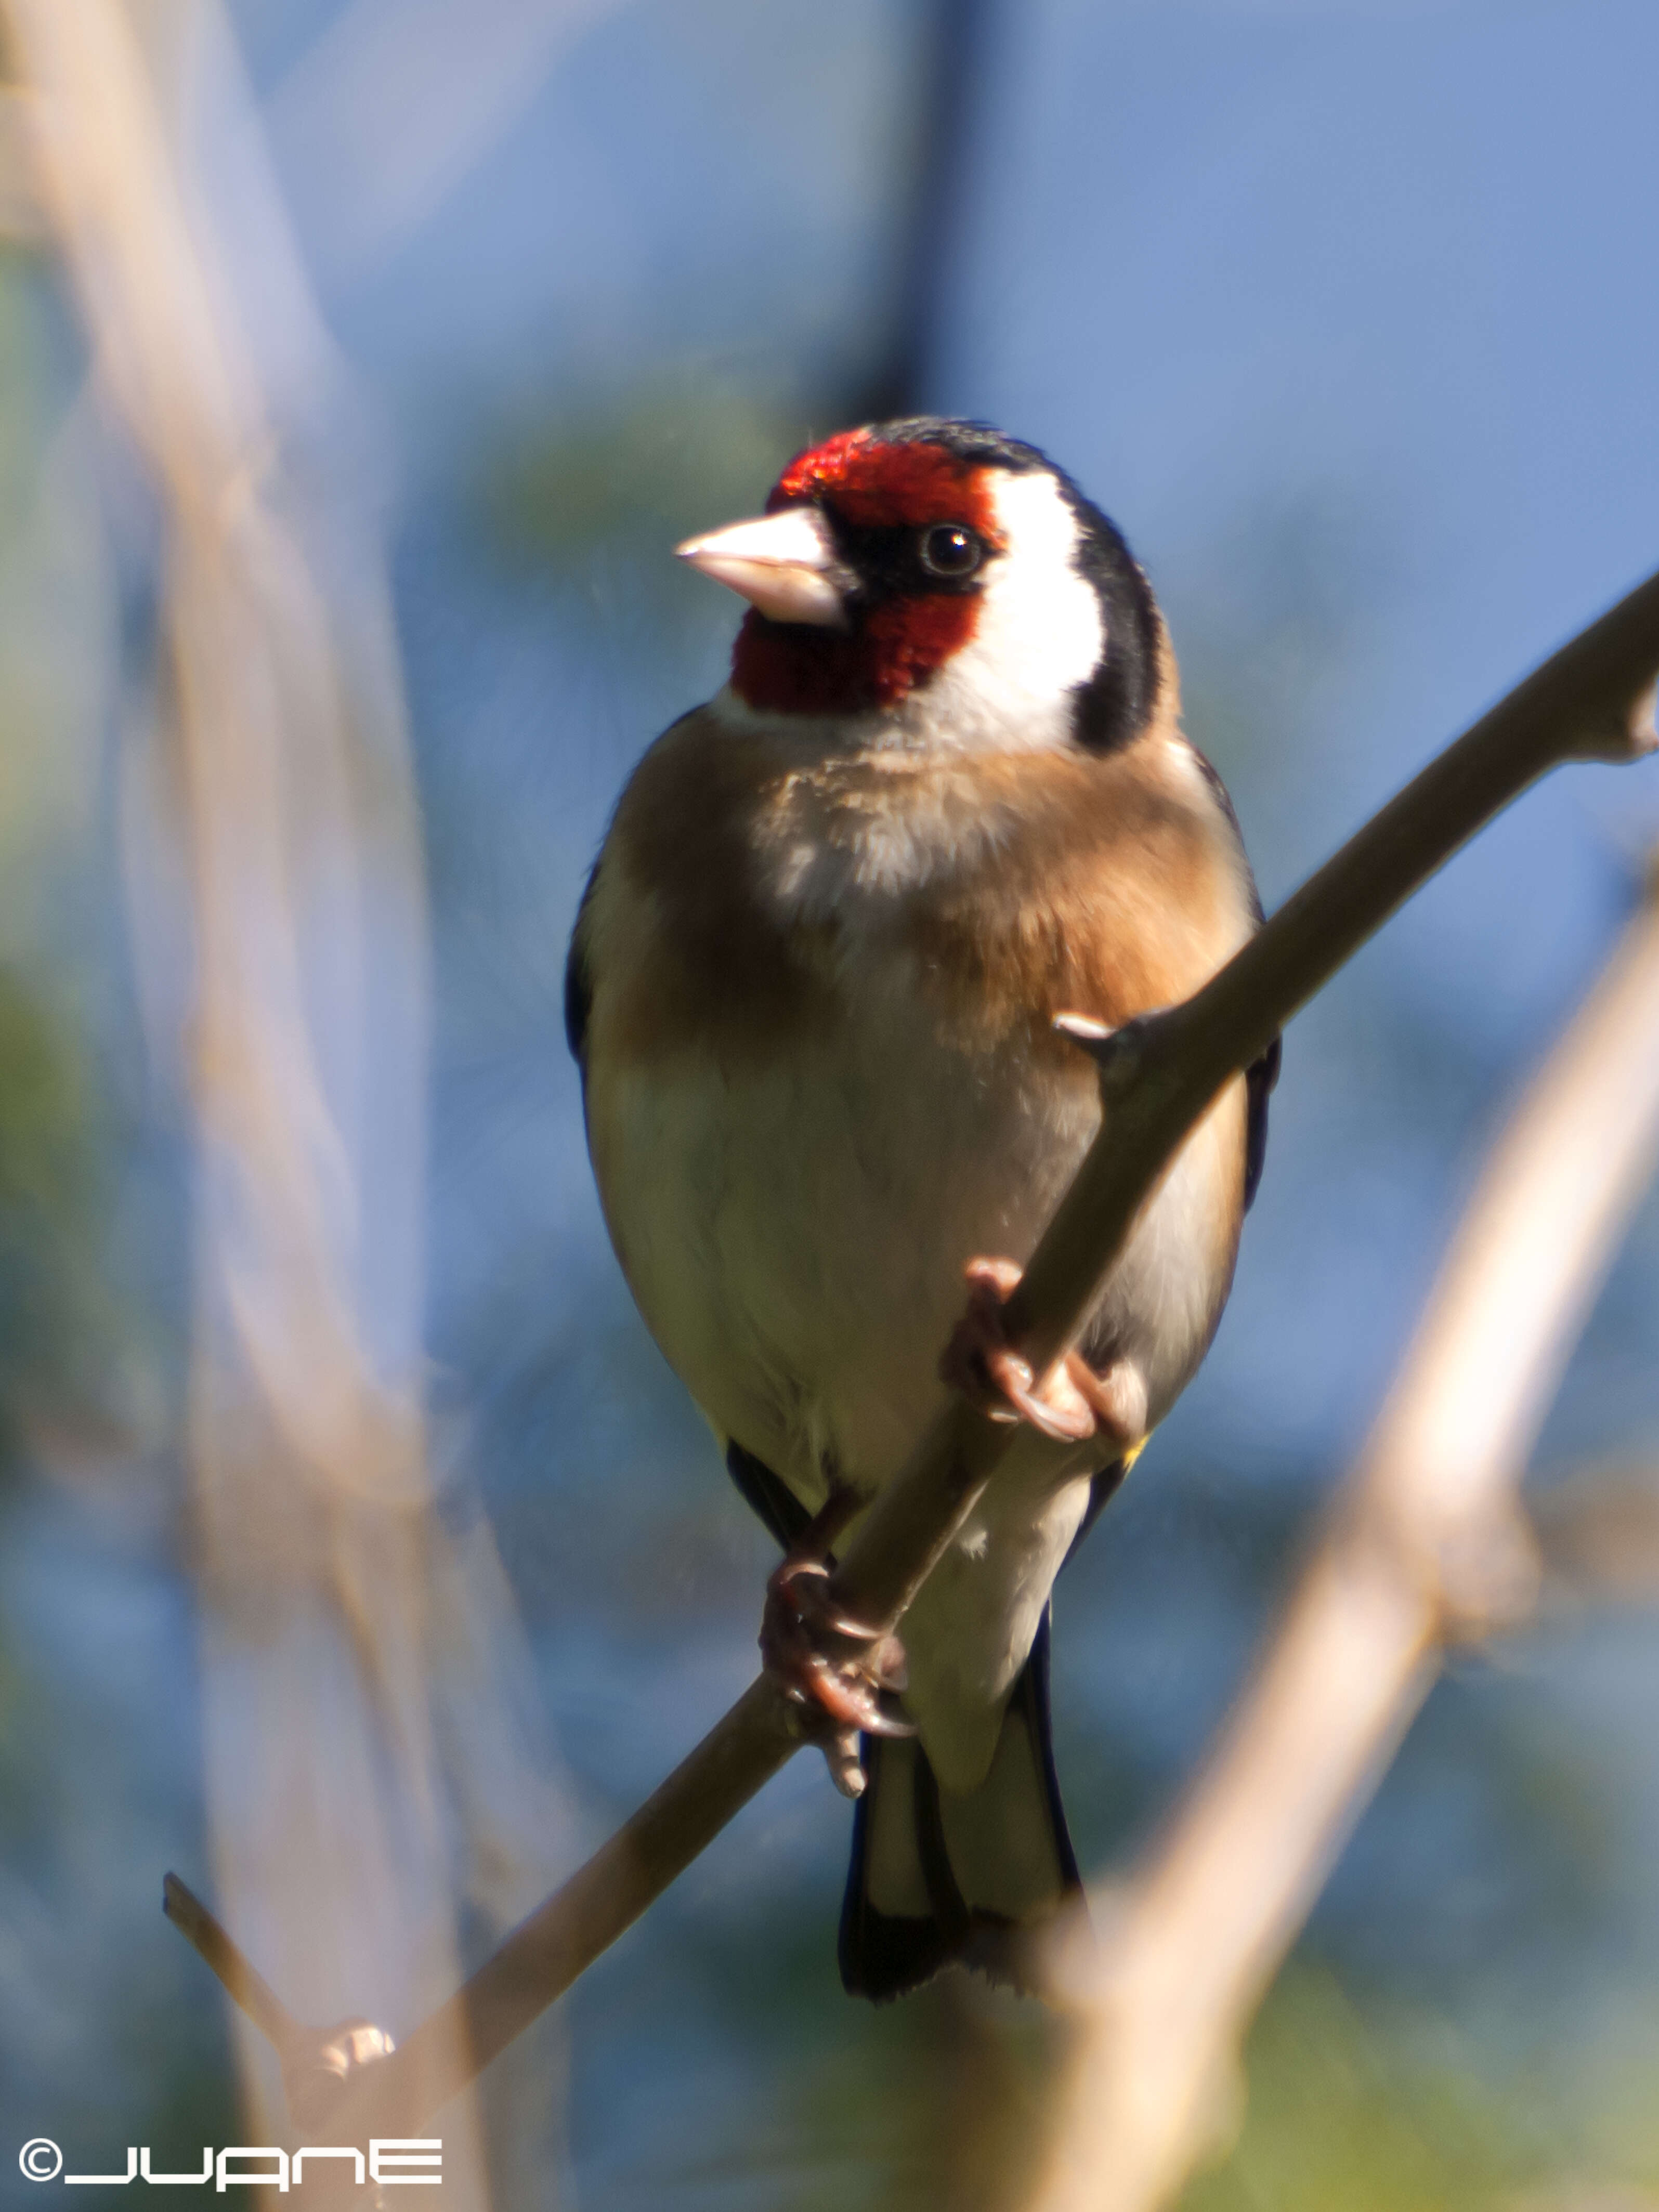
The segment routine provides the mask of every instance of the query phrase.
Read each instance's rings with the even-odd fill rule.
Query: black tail
[[[1022,1991],[1037,1986],[1032,1939],[1082,1887],[1058,1790],[1051,1748],[1048,1687],[1050,1615],[1046,1607],[1030,1657],[1012,1693],[991,1769],[979,1789],[961,1796],[941,1792],[921,1743],[912,1739],[864,1739],[865,1790],[855,1811],[851,1864],[840,1925],[838,1954],[843,1984],[849,1993],[885,2001],[914,1988],[955,1959]]]
[[[902,1995],[955,1959],[1022,1991],[1038,1984],[1032,1938],[1082,1888],[1052,1759],[1049,1700],[1050,1608],[1046,1606],[1029,1658],[1011,1694],[991,1769],[978,1790],[958,1796],[940,1790],[925,1753],[915,1739],[863,1738],[864,1791],[855,1809],[851,1863],[839,1929],[838,1956],[844,1988],[879,2002]],[[732,1440],[726,1446],[726,1465],[738,1490],[786,1552],[800,1541],[811,1520],[808,1511],[768,1466]],[[1133,1454],[1095,1474],[1089,1504],[1067,1559],[1123,1480]]]

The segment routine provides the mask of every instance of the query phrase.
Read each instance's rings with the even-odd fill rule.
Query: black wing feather
[[[581,1064],[592,999],[592,983],[584,927],[593,895],[599,864],[596,860],[587,877],[575,918],[568,952],[564,980],[564,1024],[568,1044],[573,1058]]]
[[[1246,1072],[1248,1109],[1244,1205],[1248,1211],[1256,1194],[1264,1165],[1267,1138],[1269,1097],[1279,1077],[1283,1037],[1276,1036],[1266,1051]]]
[[[790,1553],[805,1536],[812,1516],[787,1486],[765,1463],[733,1439],[727,1442],[726,1454],[726,1469],[741,1497],[764,1525],[785,1553]]]
[[[1282,1038],[1278,1036],[1246,1072],[1248,1103],[1247,1148],[1243,1204],[1247,1212],[1255,1197],[1265,1161],[1268,1120],[1268,1099],[1280,1073]],[[1207,757],[1188,739],[1189,748],[1215,794],[1243,854],[1243,837],[1235,809],[1223,780]],[[1246,864],[1252,912],[1258,927],[1266,919],[1253,875]]]

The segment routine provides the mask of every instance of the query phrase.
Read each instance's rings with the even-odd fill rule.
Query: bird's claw
[[[1099,1436],[1121,1450],[1138,1441],[1145,1425],[1145,1391],[1136,1370],[1121,1362],[1098,1374],[1076,1350],[1069,1352],[1040,1382],[1030,1364],[1008,1340],[1005,1303],[1022,1278],[1023,1269],[1012,1261],[975,1257],[964,1269],[969,1291],[968,1307],[940,1360],[940,1376],[993,1419],[1008,1422],[1023,1419],[1054,1442],[1082,1443]]]
[[[816,1558],[791,1555],[769,1577],[759,1642],[764,1666],[788,1698],[797,1734],[823,1747],[835,1785],[849,1798],[860,1796],[865,1785],[858,1741],[860,1733],[900,1737],[915,1733],[898,1706],[897,1694],[904,1686],[904,1654],[899,1640],[851,1619],[830,1601],[827,1565]]]

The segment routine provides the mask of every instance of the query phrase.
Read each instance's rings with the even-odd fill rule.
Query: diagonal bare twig
[[[300,2036],[300,2027],[264,1978],[207,1907],[175,1874],[168,1873],[163,1881],[163,1914],[179,1929],[215,1973],[224,1988],[276,2049],[281,2050]]]
[[[1193,1000],[1121,1031],[1103,1071],[1106,1121],[1026,1271],[1013,1316],[1034,1366],[1049,1364],[1069,1344],[1161,1170],[1224,1082],[1244,1066],[1369,936],[1481,826],[1547,770],[1571,758],[1630,761],[1654,750],[1653,683],[1659,663],[1659,575],[1652,577],[1568,644],[1437,757],[1299,890]],[[386,2062],[356,2076],[339,2109],[338,2125],[380,2133],[413,2124],[480,2070],[636,1918],[798,1748],[789,1706],[762,1676],[636,1814]],[[958,1400],[939,1412],[908,1463],[866,1513],[830,1586],[836,1605],[872,1624],[895,1624],[969,1512],[1006,1447],[1008,1432]]]

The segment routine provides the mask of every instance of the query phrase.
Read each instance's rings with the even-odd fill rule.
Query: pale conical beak
[[[847,619],[842,588],[848,580],[824,520],[817,508],[800,505],[690,539],[677,548],[678,556],[706,574],[741,593],[767,618],[782,623],[844,628]]]

